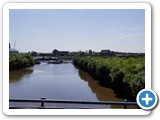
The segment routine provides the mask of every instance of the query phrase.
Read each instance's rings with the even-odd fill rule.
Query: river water
[[[123,101],[123,99],[118,98],[112,89],[104,87],[103,87],[86,72],[77,68],[71,63],[56,64],[52,64],[42,63],[43,64],[35,65],[32,67],[27,68],[18,70],[10,71],[9,82],[10,82],[9,87],[9,98],[12,99],[37,99],[44,98],[48,99],[69,100],[92,101]]]

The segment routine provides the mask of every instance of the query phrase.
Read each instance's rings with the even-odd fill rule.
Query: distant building
[[[53,53],[40,53],[39,55],[41,56],[52,57],[53,55]]]
[[[68,56],[69,55],[69,51],[60,51],[60,56]]]
[[[30,54],[33,56],[38,56],[38,53],[34,51],[33,50]]]
[[[20,52],[15,49],[9,49],[9,54],[18,53]]]
[[[14,54],[19,53],[19,51],[15,49],[11,49],[11,46],[9,42],[9,54]]]
[[[101,50],[100,55],[103,56],[109,56],[111,52],[110,50]]]

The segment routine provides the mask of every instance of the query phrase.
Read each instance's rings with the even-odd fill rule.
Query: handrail
[[[41,109],[45,108],[46,110],[45,103],[59,103],[74,104],[85,104],[100,105],[121,105],[125,106],[122,108],[126,109],[128,105],[134,105],[138,106],[136,102],[130,102],[126,100],[123,101],[125,102],[117,102],[107,101],[97,102],[85,101],[81,101],[65,100],[55,100],[43,98],[39,99],[10,99],[9,102],[28,102],[37,103],[41,103],[41,106],[36,108],[41,108]],[[14,108],[16,109],[21,108],[23,107],[10,107],[10,109],[14,109]]]

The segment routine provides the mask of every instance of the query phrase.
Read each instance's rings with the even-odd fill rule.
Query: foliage
[[[10,70],[15,69],[17,69],[31,66],[35,64],[35,62],[32,56],[28,54],[11,54],[9,57],[9,68]]]
[[[127,95],[125,96],[130,96],[131,93],[134,98],[136,98],[135,97],[139,91],[145,87],[145,61],[144,57],[104,57],[106,58],[98,57],[75,57],[73,61],[74,64],[88,72],[95,78],[98,79],[103,86],[111,87],[115,89],[116,91],[121,92],[121,93]]]
[[[54,56],[55,57],[59,56],[60,55],[60,51],[59,51],[56,49],[55,48],[52,52],[52,53]]]

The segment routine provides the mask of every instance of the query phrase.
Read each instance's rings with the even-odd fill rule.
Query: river
[[[12,99],[37,99],[44,98],[48,99],[65,100],[71,100],[90,101],[123,101],[123,99],[118,98],[112,89],[104,87],[100,85],[99,85],[98,81],[94,80],[88,73],[75,67],[72,63],[55,64],[51,64],[44,63],[37,65],[28,68],[10,71],[9,75],[9,98]]]

